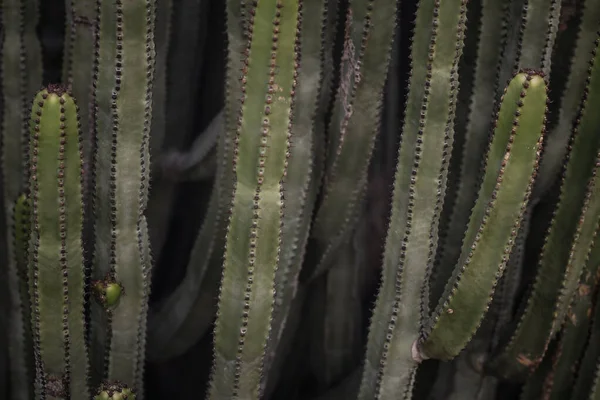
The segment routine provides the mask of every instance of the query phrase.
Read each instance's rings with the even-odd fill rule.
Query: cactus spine
[[[82,242],[83,209],[82,192],[82,167],[80,135],[77,107],[72,97],[60,86],[52,85],[38,93],[34,100],[31,116],[30,162],[31,166],[29,183],[32,203],[31,238],[29,248],[29,278],[31,282],[31,298],[36,370],[36,399],[89,399],[87,347],[85,341],[84,314],[84,266]]]
[[[154,33],[155,1],[98,1],[98,19],[96,66],[94,84],[97,105],[95,119],[98,145],[95,154],[95,170],[97,174],[95,200],[95,250],[93,266],[93,279],[109,284],[118,283],[124,291],[115,307],[106,308],[104,302],[93,301],[92,306],[92,330],[93,361],[95,384],[101,378],[112,384],[118,381],[137,394],[138,399],[143,399],[143,379],[146,327],[146,319],[151,267],[148,232],[144,214],[147,202],[149,183],[149,136],[152,106],[152,84],[154,65]]]

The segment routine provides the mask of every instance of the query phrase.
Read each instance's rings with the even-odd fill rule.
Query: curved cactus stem
[[[526,209],[536,173],[545,129],[547,91],[543,76],[528,71],[517,75],[510,83],[502,100],[491,145],[487,156],[485,174],[479,194],[471,215],[458,266],[446,287],[445,292],[433,314],[418,345],[422,358],[452,359],[465,347],[475,333],[488,309],[497,281],[502,275]]]
[[[437,229],[445,186],[449,158],[451,150],[456,97],[458,91],[457,70],[462,51],[466,18],[466,1],[458,0],[443,1],[433,0],[421,0],[418,7],[412,49],[412,68],[403,133],[396,172],[391,215],[384,255],[382,281],[371,323],[359,400],[378,398],[383,400],[400,398],[411,399],[417,364],[413,357],[413,343],[418,339],[428,307],[428,277],[437,245]]]
[[[82,241],[83,223],[83,208],[81,134],[77,107],[74,100],[62,87],[52,85],[38,93],[34,100],[31,116],[31,136],[30,147],[31,165],[30,188],[32,208],[31,240],[28,251],[29,278],[31,282],[31,297],[36,373],[36,399],[89,399],[88,378],[88,361],[84,322],[84,289],[85,279]]]
[[[151,136],[152,187],[150,193],[147,214],[150,231],[152,250],[155,259],[160,260],[164,245],[169,235],[169,228],[173,212],[177,186],[171,181],[154,174],[161,154],[160,149],[181,148],[192,132],[192,124],[197,115],[195,100],[201,75],[203,71],[202,64],[207,35],[209,0],[189,0],[183,1],[162,0],[157,4],[159,16],[162,10],[169,7],[168,3],[171,2],[171,38],[168,45],[167,60],[167,78],[164,133],[160,132],[153,128]],[[163,26],[157,29],[164,34],[166,19],[161,14],[157,23]],[[161,118],[160,113],[154,110],[153,119]],[[196,266],[199,262],[190,263]]]
[[[560,174],[564,158],[568,149],[568,144],[572,131],[572,125],[579,111],[581,100],[586,90],[589,62],[589,55],[595,47],[596,31],[600,21],[600,0],[585,0],[574,53],[571,62],[567,84],[560,100],[559,116],[557,125],[549,134],[543,157],[541,162],[539,176],[534,188],[533,197],[540,198],[547,192]]]
[[[8,332],[11,391],[10,398],[16,400],[28,400],[32,395],[30,381],[31,372],[27,371],[24,336],[23,305],[20,299],[15,252],[12,241],[14,232],[12,208],[23,189],[27,176],[25,172],[27,160],[26,154],[27,122],[32,99],[41,86],[42,72],[41,47],[35,30],[39,20],[38,2],[31,0],[4,0],[0,6],[2,21],[2,58],[1,65],[3,106],[1,139],[2,143],[1,166],[3,177],[3,199],[5,219],[8,230],[6,248],[7,257],[6,274],[8,282]]]
[[[585,94],[572,138],[570,151],[563,175],[560,199],[543,248],[531,294],[528,296],[517,326],[507,343],[491,362],[490,367],[505,378],[522,379],[527,376],[527,372],[541,361],[548,344],[561,327],[590,245],[591,236],[585,232],[593,232],[597,210],[595,204],[588,204],[590,198],[596,190],[594,164],[600,144],[600,136],[596,135],[597,128],[600,124],[600,114],[594,111],[600,100],[600,53],[598,49],[600,38],[596,38],[596,48],[592,54]]]
[[[96,370],[95,383],[102,378],[119,381],[136,391],[138,400],[143,399],[143,378],[146,337],[146,318],[152,260],[149,256],[149,239],[144,215],[148,197],[150,162],[149,137],[152,107],[152,84],[154,69],[154,40],[155,2],[151,0],[129,2],[118,0],[114,2],[98,2],[99,29],[95,79],[97,149],[95,155],[97,176],[104,178],[96,180],[95,205],[96,209],[95,234],[96,244],[92,279],[101,280],[108,276],[120,283],[125,293],[114,308],[108,311],[99,302],[92,302],[92,327],[93,365]]]
[[[376,137],[379,131],[384,86],[387,75],[396,23],[396,12],[397,2],[388,0],[374,7],[372,0],[352,0],[349,4],[344,41],[344,53],[342,57],[341,75],[328,134],[331,140],[329,147],[335,153],[328,156],[324,180],[323,199],[316,213],[312,235],[316,240],[319,259],[315,268],[302,273],[308,276],[302,280],[312,280],[329,268],[337,255],[337,249],[349,240],[363,204],[369,165],[372,155]]]
[[[214,152],[218,138],[224,131],[224,118],[223,111],[220,111],[213,119],[205,130],[194,141],[190,149],[185,152],[174,150],[167,151],[161,158],[159,162],[161,175],[164,178],[177,179],[204,164],[206,159]]]
[[[226,97],[224,121],[225,129],[218,137],[217,150],[217,175],[204,221],[194,244],[184,279],[174,292],[153,310],[149,316],[148,358],[152,360],[164,360],[182,354],[202,337],[212,325],[217,304],[215,299],[219,289],[222,267],[229,208],[233,192],[233,171],[232,167],[234,156],[233,142],[236,134],[241,103],[239,99],[242,83],[238,76],[243,66],[243,53],[246,46],[246,20],[248,16],[246,1],[228,0],[226,7],[227,29],[229,50],[227,64]]]
[[[276,285],[276,272],[281,255],[286,198],[283,187],[287,172],[291,144],[295,139],[295,107],[299,62],[300,36],[303,7],[302,1],[266,0],[254,5],[248,28],[248,43],[242,81],[243,90],[238,93],[242,102],[235,145],[234,171],[235,177],[234,192],[225,250],[223,273],[214,338],[215,354],[209,394],[210,399],[242,397],[252,399],[261,398],[260,386],[267,344],[271,329]]]

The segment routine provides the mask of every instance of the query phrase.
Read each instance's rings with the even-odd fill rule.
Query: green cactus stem
[[[33,388],[34,378],[33,373],[35,364],[33,350],[33,336],[31,322],[31,317],[30,294],[33,290],[32,281],[29,277],[28,266],[28,249],[31,230],[31,202],[29,197],[24,193],[19,196],[15,205],[13,214],[14,220],[14,246],[16,263],[19,280],[19,290],[21,298],[24,326],[23,338],[25,342],[25,359],[29,373],[29,385]]]
[[[552,360],[551,369],[546,376],[542,376],[543,382],[543,392],[548,400],[558,400],[571,398],[577,375],[577,368],[584,354],[592,322],[591,318],[594,307],[593,301],[597,297],[600,281],[599,269],[600,263],[600,241],[598,237],[599,227],[597,219],[596,224],[596,230],[592,236],[594,243],[586,256],[585,265],[576,291],[566,317],[564,326],[558,338],[557,349]],[[543,371],[538,368],[530,380],[535,382],[536,376],[543,375]],[[534,400],[533,396],[527,398]],[[597,167],[596,175],[599,172]]]
[[[101,302],[91,302],[92,331],[91,335],[93,378],[94,385],[104,379],[121,382],[137,392],[138,399],[143,399],[143,381],[146,340],[146,320],[151,272],[148,231],[144,215],[148,198],[150,163],[149,135],[151,126],[152,98],[152,86],[155,53],[153,39],[155,15],[155,2],[150,0],[142,1],[127,1],[117,0],[113,2],[99,1],[97,12],[99,18],[94,79],[95,96],[97,104],[95,117],[97,142],[95,153],[95,171],[97,175],[94,206],[95,214],[95,246],[92,280],[103,280],[107,275],[119,283],[126,295],[116,296],[117,287],[109,286],[114,289],[112,298],[118,297],[118,304],[107,310]]]
[[[350,240],[352,229],[359,216],[363,201],[367,183],[368,168],[373,152],[376,137],[379,129],[383,99],[383,91],[387,74],[396,23],[396,1],[388,0],[374,6],[374,0],[351,0],[349,4],[346,19],[340,81],[335,100],[328,132],[329,139],[326,169],[324,175],[323,199],[317,211],[312,234],[317,244],[318,259],[316,267],[303,273],[303,280],[312,280],[329,268],[337,255],[339,247]]]
[[[547,92],[543,76],[529,70],[517,75],[510,83],[503,98],[497,118],[492,141],[487,156],[485,174],[470,220],[458,265],[439,302],[422,337],[416,345],[420,358],[452,359],[466,346],[478,328],[489,307],[497,281],[502,275],[526,209],[537,170],[545,128]]]
[[[445,187],[448,164],[452,146],[453,124],[458,84],[458,65],[462,52],[466,16],[466,0],[421,0],[418,5],[412,49],[412,67],[403,133],[395,178],[391,215],[383,259],[382,281],[371,323],[359,400],[378,398],[383,400],[410,397],[418,363],[413,359],[412,345],[419,337],[427,313],[429,292],[426,288],[437,245],[437,230]]]
[[[228,47],[225,112],[223,116],[214,118],[209,127],[208,135],[217,134],[217,169],[216,178],[204,221],[194,244],[184,279],[174,292],[164,301],[155,307],[149,318],[148,357],[152,360],[163,360],[182,354],[194,344],[212,327],[216,308],[222,268],[229,209],[232,199],[234,178],[232,166],[234,158],[233,144],[237,130],[239,112],[241,105],[239,98],[242,86],[239,74],[243,66],[243,53],[246,47],[245,20],[248,16],[245,2],[230,0],[226,7]],[[177,90],[176,94],[187,99],[188,92]],[[162,221],[154,221],[154,226],[161,226]],[[188,85],[187,81],[181,81],[180,85]],[[185,118],[179,114],[181,110],[177,110],[178,118]],[[224,125],[223,131],[219,132],[219,127]],[[156,206],[161,205],[157,199]]]
[[[88,361],[84,322],[84,264],[82,242],[82,227],[83,223],[81,135],[76,102],[61,86],[51,85],[39,92],[34,100],[31,114],[30,165],[30,190],[32,209],[31,239],[29,247],[29,276],[32,282],[31,298],[36,370],[36,399],[89,399],[88,378]]]
[[[563,166],[562,161],[567,153],[569,141],[572,134],[572,124],[579,111],[581,100],[586,90],[589,65],[589,55],[595,47],[596,32],[600,22],[600,0],[585,0],[583,6],[580,25],[574,53],[570,63],[569,74],[565,89],[560,100],[560,107],[558,113],[558,123],[548,136],[548,142],[545,146],[544,155],[541,162],[538,180],[534,189],[534,197],[540,197],[545,194],[561,172]]]
[[[28,305],[22,304],[15,255],[16,250],[13,246],[14,229],[13,222],[13,206],[22,192],[26,183],[27,141],[28,136],[27,121],[32,99],[41,86],[42,74],[42,59],[41,48],[36,31],[39,19],[39,2],[30,0],[5,0],[0,5],[2,24],[1,63],[2,79],[1,83],[2,103],[1,152],[1,161],[4,213],[7,224],[6,265],[1,266],[6,269],[8,300],[8,340],[11,399],[18,400],[28,400],[32,397],[31,386],[31,371],[27,371],[27,352],[24,332],[27,321],[23,321],[22,309]]]
[[[594,301],[594,308],[592,318],[592,323],[585,349],[577,370],[575,383],[572,388],[571,400],[586,399],[598,399],[598,374],[600,374],[600,307],[598,307],[600,296],[600,292],[597,292]]]
[[[561,328],[581,272],[594,230],[596,207],[592,204],[586,204],[594,185],[593,180],[594,164],[600,144],[600,137],[596,134],[600,121],[600,114],[595,111],[600,103],[600,52],[598,48],[600,40],[597,35],[596,47],[592,53],[585,93],[576,122],[563,175],[560,198],[543,247],[535,280],[531,292],[528,296],[515,331],[509,332],[510,338],[490,363],[490,367],[502,377],[521,380],[541,361],[549,342]],[[572,257],[576,257],[575,263]]]
[[[284,341],[283,334],[293,334],[285,330],[298,290],[299,275],[303,265],[306,246],[308,239],[315,205],[323,171],[324,145],[325,141],[324,122],[321,118],[323,104],[331,98],[331,82],[325,81],[327,70],[327,51],[332,51],[328,41],[333,29],[326,24],[337,15],[337,4],[323,0],[304,0],[300,2],[303,15],[308,17],[301,18],[298,56],[301,61],[301,67],[298,72],[294,101],[293,119],[291,128],[292,142],[283,188],[285,195],[285,210],[282,223],[280,256],[275,277],[276,290],[272,324],[265,364],[263,384],[275,363],[285,364],[285,358],[280,345]]]
[[[222,282],[215,331],[215,355],[209,394],[210,399],[242,397],[260,399],[260,384],[264,357],[271,326],[274,303],[275,276],[280,255],[286,199],[282,184],[286,177],[290,147],[290,142],[294,140],[292,112],[294,106],[299,63],[299,42],[303,9],[302,2],[284,2],[280,0],[266,0],[253,5],[252,16],[249,20],[247,54],[242,82],[243,90],[238,93],[242,102],[235,147],[234,172],[236,177],[232,208],[226,242]]]
[[[481,164],[489,143],[489,133],[492,128],[490,117],[494,112],[496,93],[505,88],[500,88],[499,76],[507,39],[506,27],[511,2],[482,0],[481,26],[479,35],[477,59],[473,83],[474,91],[470,101],[468,121],[465,134],[465,142],[462,151],[459,180],[455,198],[451,200],[453,202],[447,231],[440,238],[441,254],[432,273],[431,301],[433,306],[438,302],[459,258],[465,230],[469,222],[469,217],[477,198],[479,181],[481,177]]]
[[[550,72],[552,51],[557,33],[561,6],[561,0],[526,0],[523,8],[519,46],[517,52],[517,63],[516,68],[529,68],[540,69],[548,79]]]
[[[94,400],[136,400],[136,396],[135,392],[128,387],[122,383],[117,381],[110,382],[106,381],[101,384],[97,390]]]

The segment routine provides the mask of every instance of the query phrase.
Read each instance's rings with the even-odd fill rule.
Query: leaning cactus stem
[[[80,132],[77,107],[72,97],[60,86],[52,85],[38,93],[34,101],[31,116],[31,130],[30,151],[31,161],[30,188],[32,207],[31,238],[29,248],[29,276],[32,281],[31,297],[36,369],[36,399],[89,399],[88,380],[88,361],[84,322],[84,266],[82,242],[82,232],[83,216]]]
[[[502,275],[526,209],[537,170],[545,128],[545,120],[547,93],[543,76],[527,70],[517,75],[510,83],[504,96],[498,115],[494,134],[487,157],[485,174],[479,194],[471,215],[457,269],[446,286],[445,292],[436,308],[422,337],[416,345],[420,358],[452,359],[466,346],[478,328],[489,307],[497,281]]]

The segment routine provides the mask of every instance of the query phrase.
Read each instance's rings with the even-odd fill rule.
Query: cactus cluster
[[[596,399],[600,394],[600,135],[600,0],[181,0],[59,0],[65,25],[60,65],[52,65],[41,25],[58,23],[41,17],[48,6],[39,0],[1,1],[1,117],[0,322],[0,398],[15,400],[141,400],[148,398],[388,400],[395,399]],[[193,382],[164,374],[181,364]],[[213,53],[221,42],[225,56],[219,65]]]

